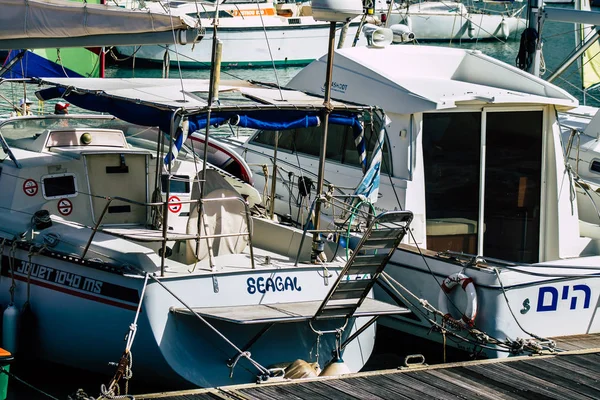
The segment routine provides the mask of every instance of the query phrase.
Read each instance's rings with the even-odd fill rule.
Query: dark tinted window
[[[525,112],[488,112],[487,117],[487,147],[485,187],[485,217],[484,256],[494,257],[517,262],[533,263],[539,261],[539,244],[542,174],[543,113],[539,111],[527,111]]]
[[[170,193],[190,193],[190,182],[188,176],[180,175],[175,175],[171,177],[170,186]],[[167,175],[161,175],[161,183],[162,191],[166,193],[167,184],[169,176]]]
[[[591,164],[591,170],[595,172],[600,173],[600,161],[593,161]]]
[[[75,195],[76,193],[74,176],[68,175],[69,176],[52,177],[44,178],[42,181],[44,196],[48,198]]]
[[[359,155],[355,145],[353,132],[351,127],[333,124],[329,126],[327,145],[327,160],[333,161],[348,165],[360,166],[359,159]],[[280,131],[278,141],[278,149],[317,157],[319,156],[322,140],[322,127],[312,127]],[[365,140],[367,144],[367,159],[370,160],[373,150],[377,144],[379,130],[379,126],[373,126],[367,121],[364,126],[365,130]],[[270,147],[274,147],[275,139],[275,132],[271,131],[260,131],[250,142]],[[384,160],[382,164],[382,173],[389,173],[390,165],[387,143],[384,143],[383,150],[384,156]]]

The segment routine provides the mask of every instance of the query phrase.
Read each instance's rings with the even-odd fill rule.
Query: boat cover
[[[173,16],[138,10],[128,10],[114,6],[74,2],[63,0],[2,0],[2,28],[0,32],[0,49],[60,47],[87,47],[94,46],[156,44],[173,43],[175,37],[179,43],[196,40],[198,33],[196,28],[197,20],[187,16]],[[191,34],[187,36],[179,34],[186,31]],[[173,30],[181,32],[173,34]]]

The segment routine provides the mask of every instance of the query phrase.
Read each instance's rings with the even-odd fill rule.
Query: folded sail
[[[9,53],[4,65],[9,65],[14,58],[20,58],[0,76],[4,78],[54,77],[100,77],[100,56],[93,51],[83,48],[65,48],[63,49],[46,49],[24,50],[11,50]]]
[[[8,66],[15,58],[19,59],[6,69],[0,76],[4,78],[58,77],[102,77],[101,68],[103,65],[100,60],[102,56],[99,48],[90,49],[82,48],[69,48],[60,49],[54,48],[49,48],[26,50],[11,50],[3,65]],[[103,0],[69,0],[81,3],[82,2],[93,4],[102,4]]]
[[[600,45],[597,41],[583,53],[580,64],[580,68],[582,80],[582,88],[586,90],[600,83]],[[576,30],[576,47],[580,46],[594,34],[595,28],[594,26],[586,24],[577,24],[578,26]],[[589,0],[577,0],[575,6],[577,8],[584,11],[591,11]]]

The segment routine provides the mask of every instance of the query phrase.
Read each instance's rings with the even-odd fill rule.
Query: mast
[[[543,0],[529,0],[529,16],[528,27],[535,27],[538,33],[538,39],[536,42],[536,46],[532,62],[529,67],[528,72],[536,76],[540,77],[541,56],[542,46],[542,42],[539,38],[543,25],[543,17],[544,5]]]
[[[363,13],[363,5],[361,0],[312,0],[313,18],[317,21],[330,22],[329,41],[327,59],[327,64],[323,108],[323,127],[322,144],[320,150],[316,196],[314,224],[313,243],[311,257],[311,262],[315,263],[319,263],[319,255],[323,249],[323,244],[319,230],[320,228],[320,216],[326,157],[326,150],[329,122],[329,117],[332,109],[331,102],[331,91],[333,67],[336,23],[338,22],[347,23],[353,18]]]
[[[200,195],[198,207],[198,229],[199,235],[202,231],[204,210],[203,201],[205,193],[209,140],[211,112],[214,101],[218,101],[218,87],[220,75],[220,49],[222,49],[222,45],[218,39],[217,35],[219,19],[219,8],[220,2],[216,1],[215,16],[213,20],[213,36],[211,62],[210,80],[207,103],[208,103],[207,117],[207,121],[205,129],[205,142],[203,156],[202,181],[200,185]],[[197,239],[196,244],[196,255],[198,254],[201,241]],[[209,251],[209,258],[212,269],[212,258]]]

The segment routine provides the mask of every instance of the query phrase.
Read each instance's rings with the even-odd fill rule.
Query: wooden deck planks
[[[552,338],[556,343],[557,348],[562,350],[569,351],[575,350],[600,348],[600,334],[587,334],[585,335],[578,335],[559,337]]]
[[[284,391],[289,394],[296,397],[300,397],[302,399],[329,400],[331,398],[320,394],[312,390],[305,385],[285,385],[288,387],[284,387]],[[237,390],[250,398],[259,399],[265,399],[265,397],[252,397],[255,393],[254,387],[249,389]],[[310,383],[309,381],[305,383]]]
[[[574,363],[568,361],[568,358],[560,357],[555,357],[551,361],[541,360],[537,360],[538,363],[546,368],[550,368],[551,367],[560,369],[563,371],[572,371],[576,372],[580,376],[584,376],[593,380],[599,379],[600,374],[596,371],[584,367],[584,366]]]
[[[505,382],[514,387],[517,391],[522,391],[535,393],[539,396],[545,396],[545,398],[560,400],[566,399],[577,400],[590,400],[585,396],[579,395],[576,393],[561,387],[551,382],[545,381],[529,374],[520,371],[510,366],[515,362],[501,363],[473,366],[466,367],[500,382]]]
[[[578,350],[574,353],[561,353],[551,356],[459,363],[448,366],[437,365],[413,370],[377,371],[331,379],[239,386],[143,396],[136,396],[136,399],[191,400],[210,400],[217,399],[240,400],[402,400],[525,400],[555,399],[583,400],[600,399],[600,351],[585,353]]]
[[[434,388],[439,392],[445,393],[440,399],[470,399],[476,394],[469,389],[460,387],[455,385],[446,379],[444,379],[437,374],[432,374],[431,371],[423,371],[421,372],[416,372],[410,373],[411,376],[420,381]]]
[[[438,399],[445,395],[448,398],[459,400],[460,398],[452,395],[442,390],[420,380],[415,377],[413,373],[407,372],[401,373],[393,373],[381,376],[396,383],[396,387],[399,383],[403,388],[411,388],[416,394],[415,398],[419,400],[422,399]]]
[[[370,376],[368,377],[364,377],[352,378],[355,384],[356,384],[363,388],[368,388],[368,391],[378,396],[383,399],[390,399],[395,397],[400,400],[412,400],[409,394],[408,394],[403,390],[399,390],[398,387],[393,387],[382,385],[378,385],[373,383]]]
[[[362,384],[355,379],[338,379],[334,380],[323,381],[325,384],[344,393],[352,395],[357,396],[361,399],[368,400],[380,400],[384,398],[368,390],[368,386]]]
[[[295,395],[282,386],[268,385],[270,386],[260,386],[253,389],[249,391],[239,391],[246,397],[250,399],[280,400],[282,399],[299,400],[303,400],[303,397],[299,397]]]
[[[440,370],[431,370],[430,372],[434,374],[439,374],[443,379],[447,379],[454,383],[457,386],[463,388],[474,389],[483,394],[485,398],[491,398],[495,400],[505,400],[509,399],[514,400],[525,400],[527,399],[516,394],[513,388],[506,385],[494,385],[495,381],[487,379],[487,378],[479,374],[474,373],[459,367]]]
[[[597,395],[600,390],[600,381],[597,379],[591,379],[583,375],[578,374],[577,372],[571,369],[565,369],[555,366],[551,363],[535,363],[523,361],[524,362],[514,363],[513,368],[514,368],[546,381],[552,382],[561,386],[577,392],[583,395],[590,396]]]
[[[413,386],[409,382],[401,384],[402,390],[398,390],[398,381],[391,379],[389,375],[395,375],[393,374],[380,375],[372,376],[363,381],[365,389],[371,391],[382,391],[382,394],[386,394],[383,398],[387,399],[396,394],[400,393],[404,398],[414,400],[418,399],[429,400],[433,400],[440,397],[432,396],[427,392]]]
[[[565,360],[573,364],[595,371],[600,375],[600,353],[596,354],[580,355],[579,354],[575,355],[569,355],[568,357],[564,357]]]

